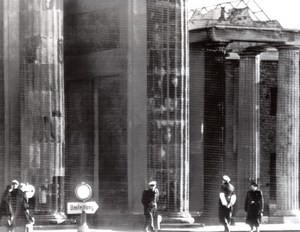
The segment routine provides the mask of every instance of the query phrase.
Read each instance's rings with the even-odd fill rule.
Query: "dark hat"
[[[253,186],[257,187],[258,186],[255,180],[253,179],[255,178],[251,178],[249,180],[250,182],[250,186]]]
[[[256,182],[255,181],[251,181],[250,184],[250,186],[254,186],[257,187],[258,186]]]

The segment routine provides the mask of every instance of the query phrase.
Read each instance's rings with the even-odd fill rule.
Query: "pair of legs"
[[[254,232],[259,232],[259,227],[261,222],[261,218],[260,215],[255,215],[257,214],[251,215],[253,214],[248,214],[246,218],[246,224],[248,224],[249,225],[251,230],[249,231],[253,232],[256,231]]]
[[[152,210],[148,211],[145,215],[145,231],[148,232],[152,232],[157,231],[157,210],[153,209],[155,210]]]
[[[249,231],[253,232],[256,231],[254,232],[259,232],[259,225],[261,225],[257,222],[253,222],[255,223],[248,223],[250,227],[251,230]]]
[[[251,230],[249,231],[251,232],[255,232],[253,231],[258,232],[259,232],[259,226],[257,225],[250,225]],[[254,230],[254,228],[255,228],[255,229]]]
[[[230,232],[230,227],[229,227],[231,223],[232,214],[233,208],[231,207],[228,208],[227,206],[223,206],[223,205],[219,203],[219,219],[220,223],[224,226],[224,231],[226,232]]]
[[[220,223],[224,226],[224,231],[226,232],[230,232],[230,227],[229,227],[231,222],[232,210],[232,208],[228,208],[225,206],[221,206],[219,209],[219,219]]]

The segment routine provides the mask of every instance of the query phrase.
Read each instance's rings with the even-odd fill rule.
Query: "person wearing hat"
[[[219,219],[220,223],[224,226],[224,231],[226,232],[230,232],[230,230],[229,226],[231,222],[233,207],[236,201],[235,189],[233,185],[230,183],[230,179],[228,175],[224,175],[222,179],[222,184],[220,188],[219,199]]]
[[[10,183],[13,187],[13,189],[10,194],[11,194],[11,207],[12,213],[11,224],[13,231],[25,231],[25,229],[29,229],[32,228],[27,226],[30,225],[34,222],[30,221],[34,218],[28,216],[30,216],[29,211],[29,204],[25,194],[23,191],[26,185],[23,183],[19,183],[19,182],[15,180]]]
[[[144,228],[146,232],[150,232],[157,231],[158,228],[157,223],[157,203],[159,199],[159,192],[157,188],[156,187],[156,181],[150,181],[148,185],[148,189],[144,190],[142,196],[142,200],[141,200],[144,207],[145,222],[145,226]]]
[[[12,187],[11,185],[7,185],[5,190],[1,197],[0,210],[0,222],[2,226],[10,226],[11,224],[11,218],[12,214],[11,205],[11,199],[10,192],[12,191]]]
[[[250,185],[250,190],[248,191],[246,196],[244,208],[247,214],[246,218],[246,222],[250,227],[250,232],[254,231],[254,227],[255,227],[255,231],[258,232],[259,230],[259,226],[261,223],[261,221],[263,213],[264,202],[263,195],[262,191],[258,189],[258,185],[255,181],[251,180]]]

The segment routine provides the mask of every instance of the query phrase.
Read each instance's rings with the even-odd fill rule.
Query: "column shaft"
[[[146,184],[146,187],[148,185],[147,180],[147,55],[147,17],[146,19],[147,11],[147,5],[146,1],[134,0],[123,2],[129,6],[128,23],[125,28],[128,28],[128,41],[136,41],[135,43],[130,42],[128,49],[128,91],[127,89],[128,97],[128,134],[127,141],[128,163],[128,205],[130,210],[135,212],[143,210],[140,201],[137,201]]]
[[[64,145],[65,141],[64,132],[65,128],[64,103],[63,53],[63,0],[57,0],[47,1],[34,0],[30,1],[21,1],[21,17],[23,22],[21,32],[22,49],[21,56],[21,95],[22,93],[21,111],[22,161],[21,159],[23,181],[29,182],[35,185],[38,195],[41,190],[46,191],[47,195],[46,201],[39,201],[37,196],[36,198],[35,210],[55,213],[64,211]]]
[[[287,216],[299,210],[299,50],[295,48],[279,48],[278,77],[278,92],[276,135],[276,183],[277,189],[276,193],[277,201],[277,214]]]
[[[238,162],[238,182],[237,187],[240,213],[244,211],[243,204],[246,192],[249,190],[249,178],[256,180],[259,178],[260,162],[260,149],[259,136],[260,132],[259,125],[259,91],[260,69],[260,55],[253,53],[245,53],[240,55],[239,82],[238,122],[238,140],[237,144]]]
[[[148,32],[148,65],[147,69],[148,73],[148,145],[148,162],[147,167],[149,180],[154,179],[158,181],[158,186],[162,195],[161,196],[160,207],[164,209],[168,214],[163,218],[181,221],[193,221],[189,213],[189,79],[188,66],[187,11],[186,0],[177,0],[166,4],[164,0],[159,0],[154,3],[148,0],[147,8],[148,16],[147,20]]]
[[[1,2],[2,13],[1,11],[2,20],[0,20],[2,24],[1,31],[3,32],[1,42],[3,41],[3,53],[1,53],[1,60],[1,71],[3,76],[1,88],[1,92],[5,94],[2,98],[1,109],[4,113],[3,116],[4,121],[2,123],[4,129],[0,132],[4,142],[4,155],[0,157],[1,163],[0,167],[2,171],[1,179],[2,183],[8,183],[13,179],[19,179],[21,174],[20,165],[20,119],[20,91],[19,93],[20,85],[20,49],[19,26],[20,22],[19,11],[19,0],[6,0]]]
[[[204,57],[204,91],[203,120],[204,118],[203,127],[203,150],[204,154],[203,158],[204,164],[203,170],[204,178],[204,217],[213,218],[218,214],[218,196],[215,194],[219,192],[222,176],[227,169],[226,167],[225,144],[225,96],[226,92],[225,87],[225,59],[227,43],[217,42],[208,44],[203,47]]]

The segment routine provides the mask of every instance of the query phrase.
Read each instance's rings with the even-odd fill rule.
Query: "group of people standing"
[[[254,180],[250,180],[250,189],[247,193],[244,204],[244,209],[246,213],[246,222],[250,227],[250,232],[254,231],[259,232],[259,228],[263,214],[264,202],[263,195],[262,191],[258,189],[258,185]],[[232,218],[233,207],[236,201],[236,197],[235,190],[234,186],[230,182],[230,176],[224,175],[222,179],[222,184],[220,189],[219,200],[219,219],[220,223],[224,226],[224,232],[230,232],[230,226]]]
[[[259,232],[259,226],[260,226],[263,214],[264,202],[263,195],[262,191],[258,189],[258,185],[254,180],[250,180],[250,189],[247,193],[244,204],[244,209],[246,213],[246,222],[250,227],[250,232]],[[224,227],[224,232],[230,232],[230,226],[232,221],[232,217],[233,207],[236,202],[236,197],[235,190],[234,186],[230,182],[230,176],[224,175],[222,179],[222,183],[220,188],[219,199],[219,221]],[[157,205],[159,198],[159,192],[156,186],[157,185],[156,181],[152,181],[148,184],[149,188],[143,191],[142,198],[142,203],[144,207],[145,222],[145,226],[144,228],[146,232],[153,232],[158,230],[159,226],[158,216],[157,209]]]
[[[31,231],[34,223],[34,219],[31,215],[29,211],[29,205],[28,200],[29,196],[25,184],[21,183],[20,184],[17,180],[13,180],[6,188],[1,198],[0,208],[0,212],[1,226],[5,226],[9,232],[19,232]]]

